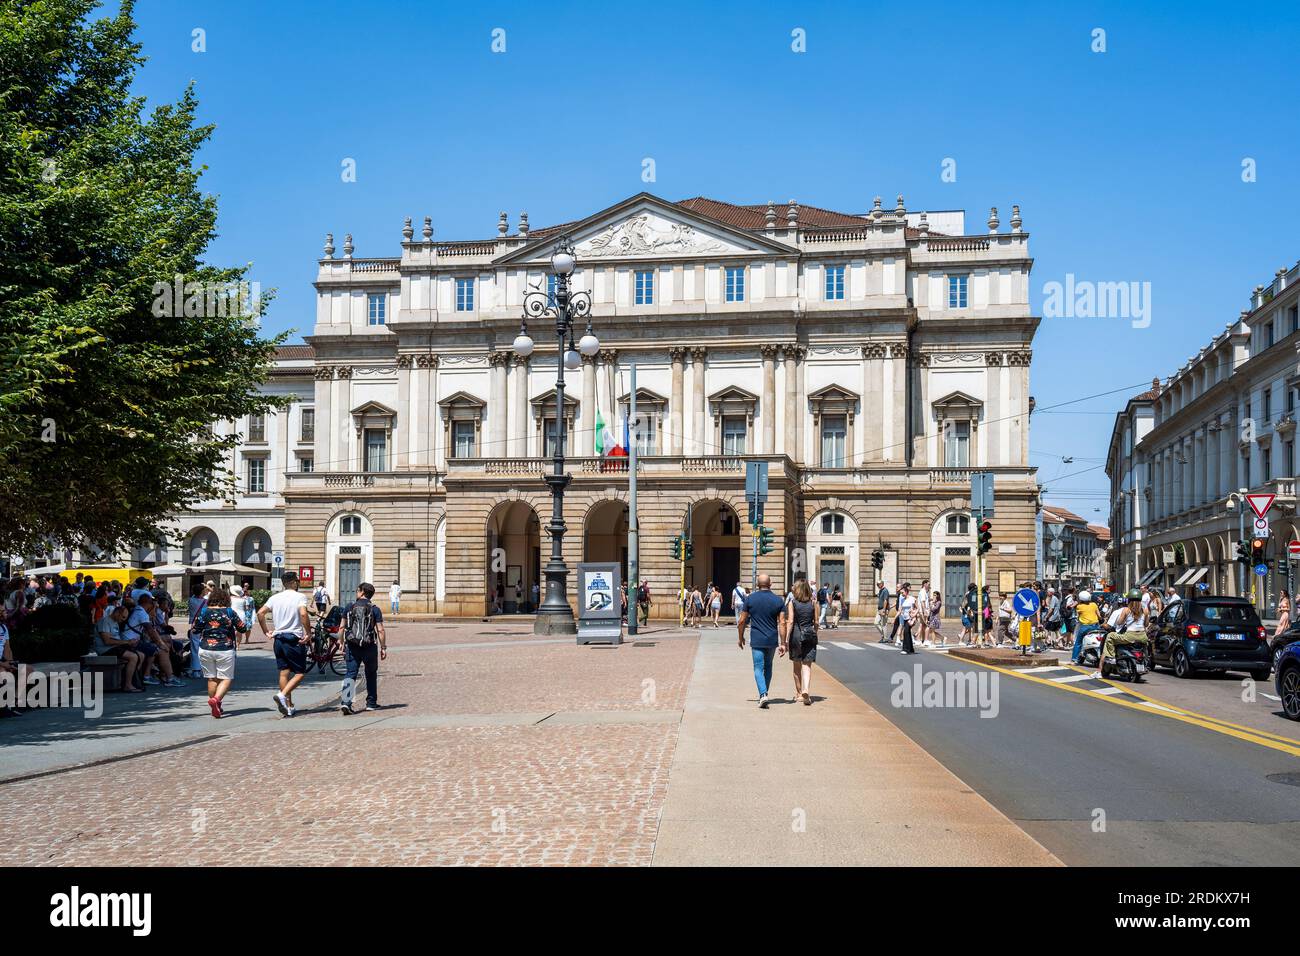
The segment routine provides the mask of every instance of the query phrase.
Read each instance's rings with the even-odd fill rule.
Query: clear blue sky
[[[784,199],[855,212],[903,193],[910,208],[966,208],[968,231],[981,231],[989,206],[998,206],[1005,230],[1012,203],[1020,203],[1035,260],[1032,302],[1040,312],[1044,283],[1065,278],[1152,283],[1152,324],[1140,330],[1124,319],[1045,319],[1034,344],[1032,458],[1052,500],[1096,522],[1106,521],[1104,458],[1114,412],[1146,382],[1172,372],[1246,306],[1250,289],[1300,257],[1300,136],[1293,111],[1300,100],[1299,5],[1117,4],[821,4],[817,3],[457,4],[441,2],[188,2],[141,0],[136,13],[148,61],[137,88],[152,100],[173,100],[195,80],[203,120],[217,124],[203,184],[220,196],[220,236],[209,251],[212,262],[253,264],[252,278],[278,290],[266,328],[311,331],[314,266],[326,232],[354,234],[357,256],[395,255],[403,217],[432,215],[438,239],[490,237],[500,210],[528,210],[533,227],[581,216],[645,188],[672,200],[701,194],[742,203]],[[1052,411],[1049,406],[1131,385],[1116,394]],[[356,159],[357,182],[341,182],[341,162]],[[941,162],[956,159],[957,182],[941,182]],[[791,52],[794,28],[806,30],[807,53]],[[656,161],[657,183],[640,180],[645,156]],[[193,29],[206,30],[206,53],[191,52]],[[1091,52],[1093,29],[1106,30],[1106,53]],[[505,29],[506,53],[491,52],[493,29]],[[1246,156],[1257,162],[1257,182],[1241,181]]]

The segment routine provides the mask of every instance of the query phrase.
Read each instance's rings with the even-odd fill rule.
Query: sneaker
[[[289,707],[286,712],[284,716],[288,718],[292,718],[296,716],[296,708]]]
[[[366,704],[366,711],[376,711],[382,709],[382,705],[377,702],[372,702],[368,701]]]
[[[142,682],[147,685],[160,685],[162,682],[158,679],[151,676],[147,676],[142,679]]]
[[[345,716],[349,716],[354,713],[350,705],[344,704],[340,706],[340,710],[341,714]]]
[[[290,708],[288,706],[286,699],[282,693],[278,693],[273,696],[273,699],[282,716],[288,716]]]
[[[769,701],[768,697],[765,693],[764,695],[760,696],[759,703],[759,707],[762,709],[767,709],[769,705]]]
[[[176,687],[180,686],[184,686],[184,682],[173,675],[172,677],[168,678],[162,682],[164,686]]]

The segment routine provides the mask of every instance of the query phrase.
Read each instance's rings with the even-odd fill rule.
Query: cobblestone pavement
[[[0,845],[2,865],[118,864],[297,865],[364,864],[646,864],[650,861],[696,646],[696,635],[663,630],[643,635],[648,646],[591,646],[535,641],[525,621],[484,624],[396,624],[391,631],[393,650],[380,672],[381,711],[345,718],[327,701],[288,721],[272,713],[228,727],[217,721],[202,726],[206,734],[223,734],[171,750],[0,785],[0,818],[21,821]],[[143,807],[167,808],[146,817]]]

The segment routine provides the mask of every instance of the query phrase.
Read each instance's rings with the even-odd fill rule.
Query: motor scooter
[[[1149,644],[1144,634],[1141,643],[1131,644],[1116,644],[1115,661],[1102,661],[1100,671],[1103,679],[1113,674],[1117,679],[1135,683],[1143,681],[1142,675],[1150,670],[1150,655]],[[1108,626],[1104,626],[1100,631],[1093,632],[1085,637],[1085,647],[1090,638],[1095,636],[1100,639],[1094,643],[1093,654],[1093,661],[1100,659],[1101,650],[1107,635],[1115,631]],[[1081,662],[1085,656],[1081,651]]]

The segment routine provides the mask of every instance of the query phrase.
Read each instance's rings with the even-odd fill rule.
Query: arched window
[[[824,514],[821,519],[821,530],[823,534],[834,534],[839,535],[844,533],[845,526],[844,515],[840,514]]]
[[[947,517],[946,528],[947,534],[952,535],[967,535],[970,533],[969,522],[969,517],[965,515],[954,514]]]
[[[345,515],[340,520],[340,535],[360,535],[362,532],[362,525],[360,516],[356,515]]]

